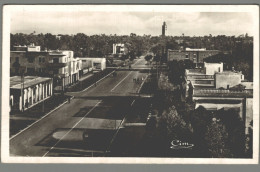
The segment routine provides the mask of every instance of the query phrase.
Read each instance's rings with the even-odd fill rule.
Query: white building
[[[243,79],[244,81],[244,76],[240,70],[240,72],[236,71],[222,71],[224,72],[219,72],[215,74],[216,86],[217,89],[220,88],[228,89],[242,83]]]
[[[47,99],[53,95],[53,82],[52,78],[41,77],[33,76],[25,76],[23,80],[22,77],[18,76],[12,76],[14,77],[10,77],[10,110],[20,110],[18,111],[26,110],[43,101],[43,100]]]
[[[213,75],[217,72],[223,72],[223,65],[222,61],[221,63],[208,63],[204,62],[204,67],[206,76],[207,75]]]
[[[120,43],[116,44],[113,44],[113,54],[124,54],[125,52],[125,45]]]
[[[83,73],[86,73],[92,70],[99,70],[103,71],[106,67],[106,58],[101,58],[91,57],[93,58],[87,57],[78,57],[77,59],[81,60]]]

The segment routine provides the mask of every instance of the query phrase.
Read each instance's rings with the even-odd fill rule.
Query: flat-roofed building
[[[244,74],[243,76],[242,72],[232,71],[224,71],[222,72],[217,72],[215,76],[216,80],[216,87],[217,89],[220,88],[228,89],[235,86],[239,84],[241,84],[241,83],[244,79]]]
[[[195,104],[195,108],[202,106],[208,110],[213,110],[213,111],[222,109],[226,110],[231,109],[235,109],[238,113],[241,118],[245,123],[245,132],[248,133],[248,128],[251,121],[253,117],[253,82],[244,82],[244,76],[242,72],[232,71],[223,71],[223,64],[209,64],[208,63],[204,64],[205,68],[201,69],[187,69],[186,72],[185,77],[187,85],[186,86],[186,97],[192,100]]]
[[[208,63],[204,62],[204,67],[206,76],[207,75],[213,75],[217,72],[223,72],[223,63]]]
[[[16,110],[23,111],[28,109],[41,102],[46,99],[47,99],[53,95],[53,82],[52,78],[43,77],[31,76],[27,76],[23,77],[19,76],[12,76],[14,77],[10,77],[10,110]]]
[[[97,71],[101,70],[102,72],[105,68],[106,70],[106,58],[94,57],[78,57],[82,62],[82,66],[83,72],[84,70],[86,74],[88,72],[86,71],[90,69],[96,71]]]
[[[56,90],[64,90],[68,86],[78,81],[81,68],[81,62],[79,59],[75,59],[73,51],[67,50],[51,50],[41,51],[39,46],[29,45],[31,46],[19,46],[13,47],[14,51],[11,51],[10,56],[10,72],[11,76],[20,75],[19,68],[25,68],[24,73],[25,75],[34,76],[50,77],[54,79],[53,83]]]
[[[125,44],[121,43],[116,43],[118,44],[113,44],[113,54],[126,54],[127,50],[127,47],[126,49]]]
[[[192,96],[187,93],[189,93],[188,91],[191,83],[192,87],[197,87],[204,88],[202,87],[209,88],[214,88],[215,86],[215,73],[218,72],[222,72],[223,70],[223,63],[205,63],[204,61],[204,68],[190,69],[186,69],[185,72],[185,79],[187,84],[186,87],[186,96]]]
[[[248,128],[250,127],[250,123],[253,119],[253,89],[241,90],[243,91],[234,90],[210,88],[202,88],[204,89],[194,87],[193,92],[192,99],[195,103],[195,108],[197,108],[202,105],[205,109],[214,111],[222,109],[227,110],[232,109],[236,110],[241,118],[244,122],[245,126],[245,132],[248,133]]]
[[[74,83],[78,81],[80,76],[80,72],[82,69],[82,61],[78,58],[72,58],[70,64],[70,70],[69,68],[71,80],[69,81],[72,83]]]
[[[206,48],[196,49],[187,48],[184,50],[174,50],[168,49],[167,56],[167,60],[170,61],[177,60],[175,61],[186,60],[191,60],[193,63],[198,64],[203,64],[205,58],[221,53],[220,52],[219,50],[206,50]]]

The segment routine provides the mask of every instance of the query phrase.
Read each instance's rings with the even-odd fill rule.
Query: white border
[[[259,11],[259,7],[256,5],[5,5],[3,8],[3,39],[2,43],[3,47],[2,58],[2,106],[1,110],[2,114],[1,141],[1,156],[2,162],[9,163],[98,163],[121,164],[197,164],[257,164],[259,160],[259,84]],[[196,158],[120,158],[101,158],[61,157],[11,157],[9,154],[9,87],[10,83],[9,79],[10,53],[10,18],[12,13],[19,10],[27,10],[34,9],[37,7],[37,11],[64,11],[65,8],[68,11],[97,11],[108,12],[110,11],[117,12],[174,12],[248,12],[252,13],[254,17],[254,62],[254,93],[253,118],[254,122],[253,129],[254,133],[253,134],[253,159],[230,159],[226,158],[222,159]]]

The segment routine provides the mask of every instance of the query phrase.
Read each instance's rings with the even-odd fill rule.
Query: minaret
[[[162,29],[162,36],[165,36],[167,28],[166,22],[163,22]]]

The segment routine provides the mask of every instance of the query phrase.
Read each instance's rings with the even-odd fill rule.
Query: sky
[[[48,11],[44,10],[43,11],[35,9],[25,10],[19,10],[11,13],[11,33],[31,33],[36,32],[36,34],[40,33],[65,34],[71,34],[84,33],[88,35],[101,34],[105,34],[130,35],[130,33],[134,33],[138,35],[148,35],[157,36],[161,34],[162,23],[165,21],[167,25],[167,35],[175,36],[179,36],[183,34],[189,36],[202,36],[211,34],[213,35],[234,35],[236,36],[247,33],[252,36],[253,32],[253,15],[249,12],[168,12],[170,11],[165,12],[135,11],[99,11],[77,10],[52,10]]]

